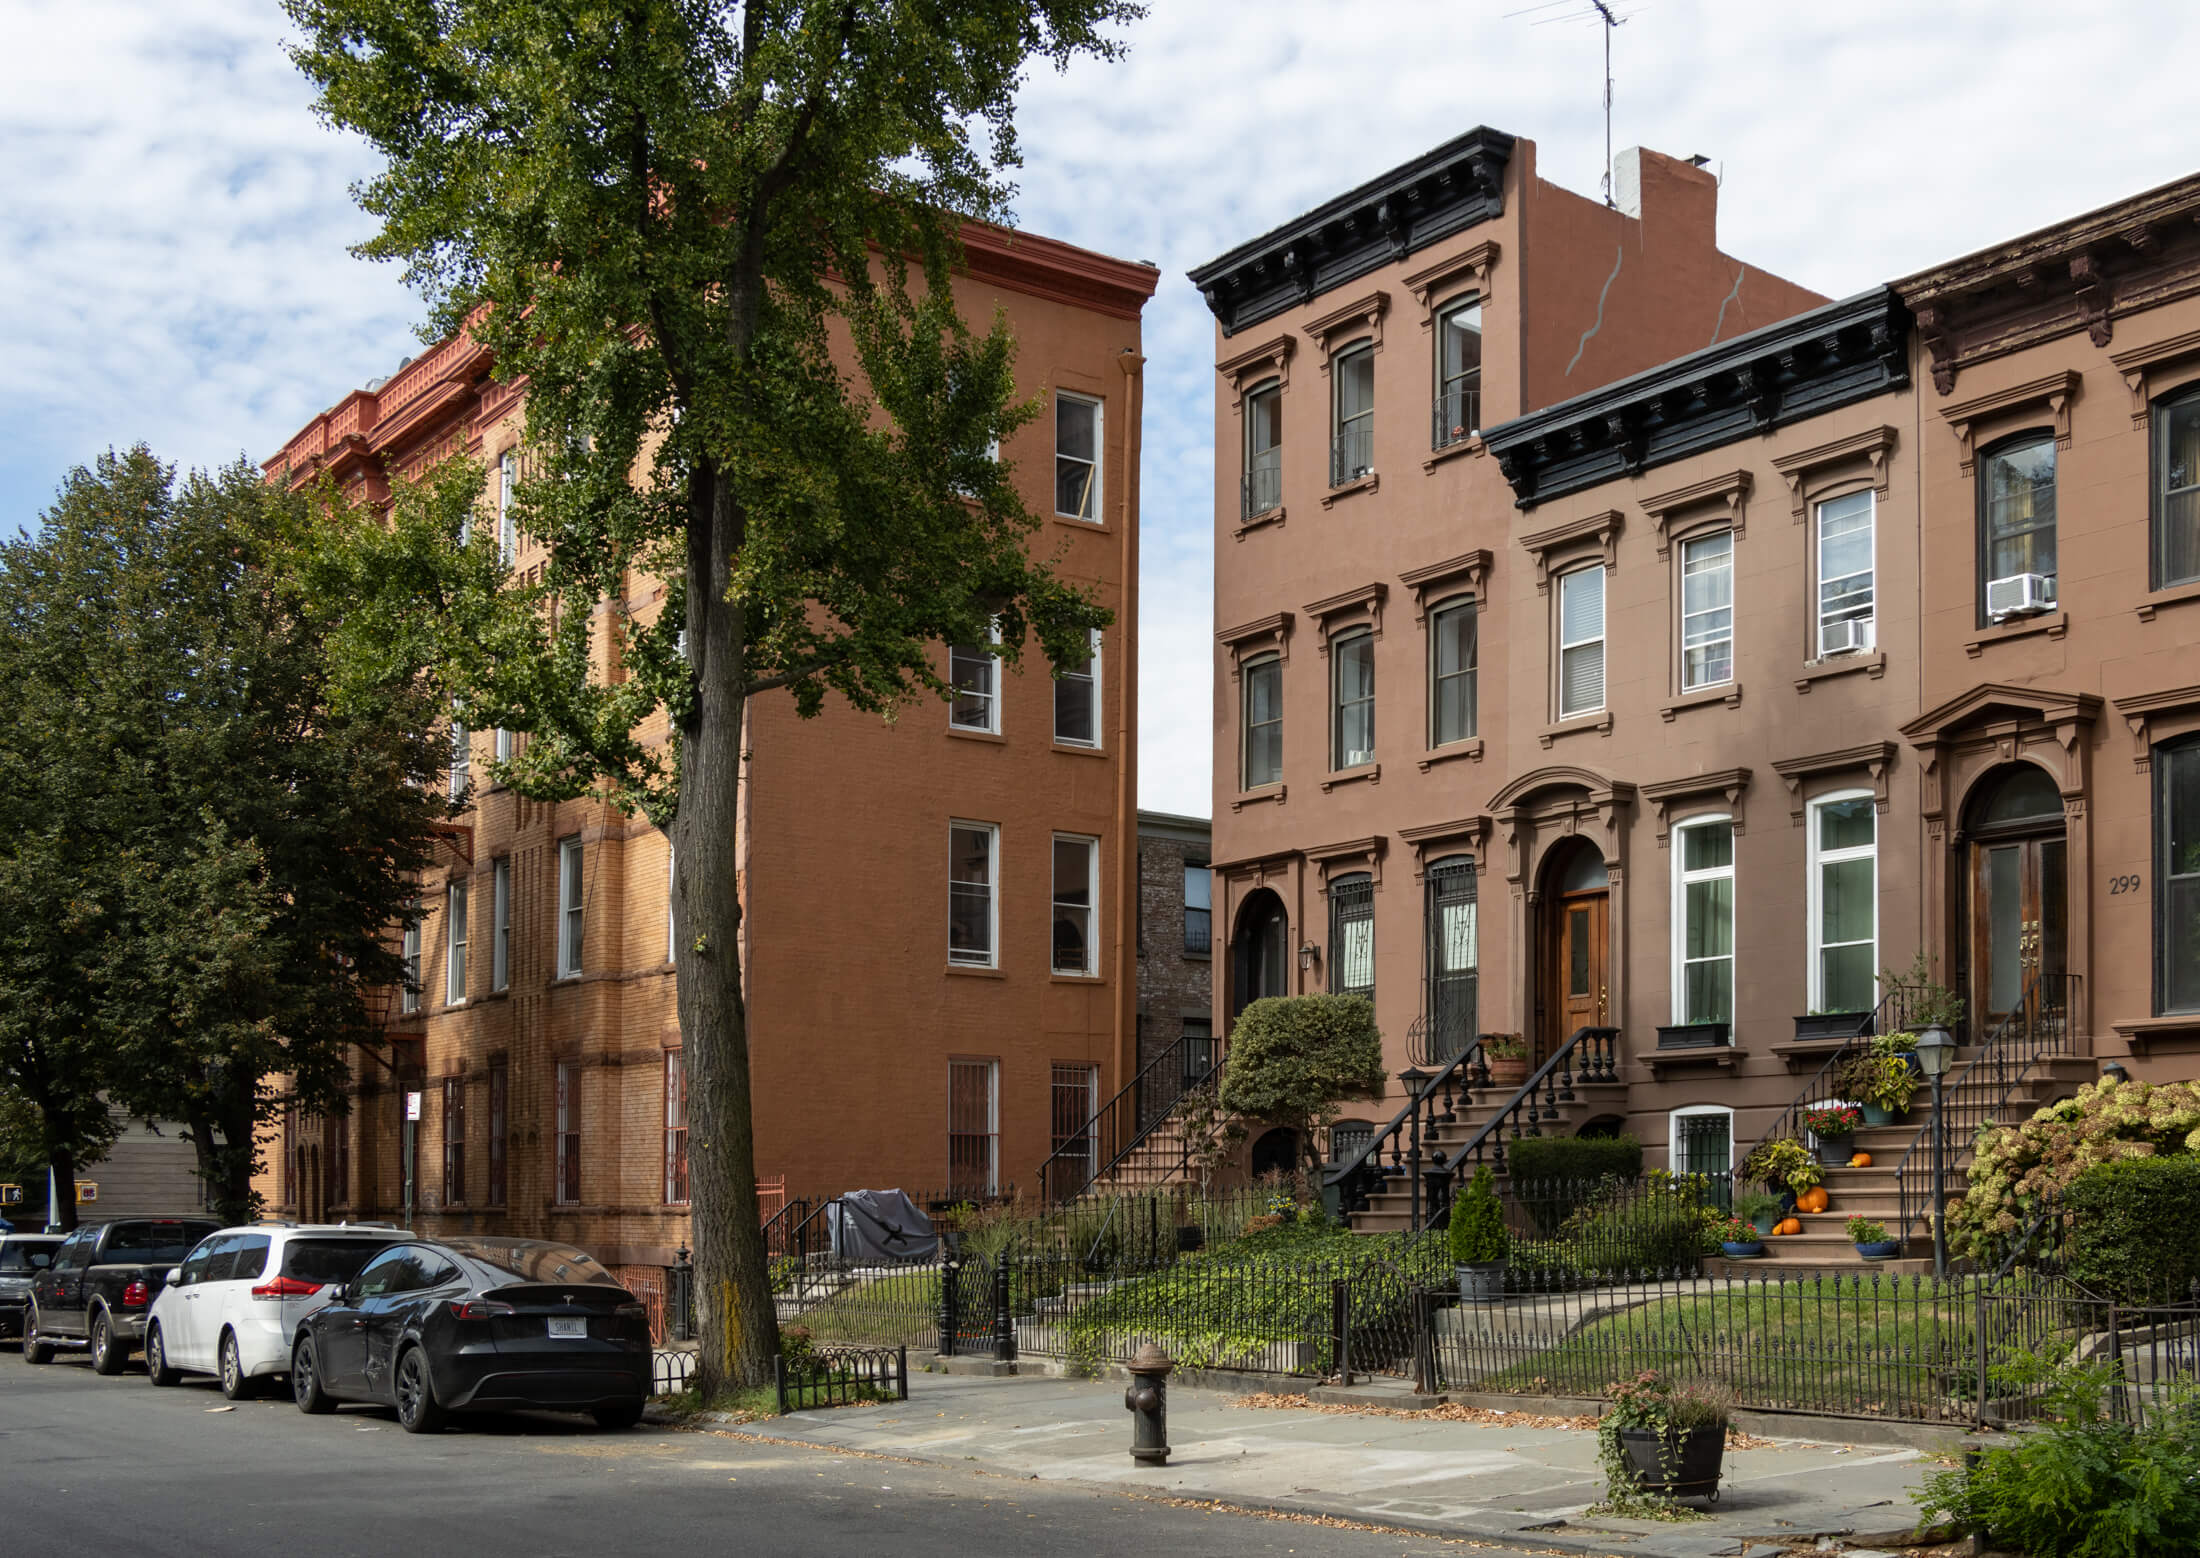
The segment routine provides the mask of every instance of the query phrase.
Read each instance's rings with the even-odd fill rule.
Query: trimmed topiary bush
[[[1310,1155],[1314,1149],[1317,1128],[1333,1122],[1342,1101],[1379,1096],[1387,1081],[1372,1002],[1361,996],[1311,995],[1263,998],[1247,1005],[1233,1028],[1219,1096],[1221,1107],[1232,1114],[1295,1128]]]
[[[1455,1265],[1474,1265],[1506,1260],[1510,1252],[1510,1238],[1504,1225],[1502,1209],[1495,1194],[1493,1174],[1488,1166],[1478,1167],[1468,1185],[1453,1200],[1448,1228],[1449,1249]]]
[[[2065,1257],[2069,1274],[2090,1290],[2125,1303],[2180,1303],[2190,1296],[2192,1283],[2200,1277],[2200,1156],[2188,1155],[2137,1158],[2097,1165],[2082,1172],[2064,1192],[2063,1204],[2069,1213]]]

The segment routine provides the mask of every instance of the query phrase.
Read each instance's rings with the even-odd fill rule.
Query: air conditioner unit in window
[[[2000,621],[2010,617],[2043,613],[2054,609],[2056,602],[2055,576],[2035,573],[2023,573],[1992,580],[1987,584],[1987,614],[1990,620]]]
[[[1822,623],[1820,629],[1820,658],[1870,650],[1874,643],[1874,618],[1866,616]]]

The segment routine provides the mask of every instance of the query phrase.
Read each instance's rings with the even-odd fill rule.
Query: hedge
[[[2070,1276],[2088,1289],[2125,1303],[2183,1302],[2200,1276],[2200,1154],[2129,1158],[2097,1165],[2080,1173],[2063,1194],[2068,1218],[2067,1268]]]
[[[1512,1196],[1524,1206],[1539,1233],[1554,1234],[1574,1212],[1591,1199],[1597,1186],[1608,1180],[1635,1181],[1642,1175],[1643,1146],[1638,1139],[1623,1135],[1607,1137],[1531,1137],[1507,1144],[1507,1163]]]

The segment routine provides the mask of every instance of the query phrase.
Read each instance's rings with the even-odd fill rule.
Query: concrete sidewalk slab
[[[1530,1412],[1465,1421],[1419,1415],[1241,1407],[1234,1396],[1172,1384],[1169,1407],[1170,1463],[1163,1468],[1138,1468],[1128,1454],[1131,1427],[1120,1383],[1023,1377],[991,1379],[918,1374],[912,1377],[910,1402],[877,1407],[804,1412],[753,1426],[756,1432],[808,1444],[974,1466],[999,1474],[1131,1489],[1154,1495],[1313,1514],[1571,1552],[1644,1554],[1648,1558],[1721,1558],[1827,1536],[1863,1544],[1916,1525],[1912,1491],[1930,1467],[1920,1451],[1786,1438],[1727,1453],[1723,1493],[1709,1520],[1676,1525],[1586,1515],[1604,1492],[1594,1433],[1581,1427],[1526,1426]]]

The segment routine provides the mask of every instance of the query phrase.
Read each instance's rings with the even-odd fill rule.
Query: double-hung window
[[[571,1063],[559,1062],[555,1070],[555,1161],[554,1200],[561,1205],[577,1205],[581,1199],[581,1135],[582,1121],[581,1068]]]
[[[1329,884],[1330,926],[1330,984],[1332,993],[1358,995],[1373,999],[1375,978],[1372,879],[1368,873],[1356,873],[1335,879]]]
[[[456,802],[465,798],[470,780],[470,733],[464,725],[454,717],[450,726],[449,797]]]
[[[1431,1038],[1425,1063],[1444,1064],[1465,1052],[1478,1031],[1478,943],[1476,870],[1472,857],[1455,856],[1433,862],[1426,873],[1426,984],[1424,1019]]]
[[[1980,457],[1979,474],[1982,622],[2051,607],[2057,599],[2057,444],[2052,433],[2026,434]]]
[[[447,886],[446,919],[446,1004],[455,1006],[464,1003],[467,993],[468,885],[462,882],[453,882]]]
[[[1558,712],[1561,719],[1603,711],[1605,704],[1605,567],[1598,565],[1567,572],[1559,577],[1558,641],[1559,645]]]
[[[1100,519],[1100,453],[1103,448],[1101,402],[1058,391],[1055,398],[1055,511],[1062,516],[1092,521]]]
[[[1726,818],[1705,818],[1682,824],[1674,831],[1675,885],[1675,918],[1674,1021],[1679,1024],[1732,1023],[1735,985],[1735,869],[1732,822]]]
[[[444,1149],[443,1198],[446,1205],[463,1205],[466,1200],[466,1174],[465,1170],[466,1128],[465,1082],[460,1076],[445,1079],[443,1086],[443,1121]]]
[[[1343,770],[1374,762],[1375,674],[1372,633],[1363,631],[1337,638],[1331,645],[1333,715],[1332,769]]]
[[[1207,862],[1186,862],[1184,866],[1184,951],[1190,955],[1209,956],[1211,949],[1212,877]]]
[[[1828,796],[1812,803],[1809,820],[1811,871],[1808,912],[1811,942],[1808,997],[1812,1011],[1836,1012],[1869,1011],[1876,1005],[1877,933],[1876,802],[1869,793]]]
[[[1821,657],[1871,649],[1875,642],[1875,494],[1869,488],[1816,504],[1818,601],[1815,634],[1816,654]]]
[[[1243,787],[1248,790],[1280,782],[1283,727],[1281,700],[1281,659],[1272,655],[1247,663],[1242,670],[1243,704]]]
[[[560,979],[582,973],[584,916],[585,910],[583,845],[580,838],[571,836],[558,844],[559,875],[557,972]]]
[[[1102,640],[1100,630],[1094,629],[1090,636],[1090,655],[1083,664],[1064,667],[1054,681],[1054,739],[1059,744],[1083,747],[1099,746],[1101,652]]]
[[[423,929],[419,900],[414,898],[407,908],[402,935],[403,986],[400,995],[401,1012],[409,1015],[419,1012],[421,1004],[422,949]]]
[[[1098,884],[1097,839],[1056,834],[1053,843],[1052,971],[1058,974],[1090,976],[1098,973],[1095,939]]]
[[[950,912],[948,956],[950,963],[991,968],[997,963],[996,927],[998,922],[998,830],[993,824],[956,821],[950,827]]]
[[[497,531],[499,558],[503,566],[510,567],[517,557],[516,503],[517,457],[514,451],[506,451],[499,460],[498,511]]]
[[[1272,511],[1282,504],[1281,471],[1280,383],[1272,380],[1248,392],[1244,400],[1245,436],[1245,468],[1242,486],[1242,516],[1247,518]]]
[[[1003,664],[994,647],[1000,642],[996,624],[987,644],[950,647],[950,723],[954,728],[998,734],[1001,730],[1000,710]]]
[[[1475,601],[1455,601],[1441,604],[1430,612],[1430,746],[1438,747],[1473,737],[1477,731],[1478,615]]]
[[[687,1095],[683,1051],[675,1049],[664,1052],[664,1199],[668,1205],[682,1205],[689,1201],[687,1138]]]
[[[516,755],[516,745],[515,732],[504,727],[496,727],[494,734],[493,754],[497,761],[508,762]]]
[[[1437,322],[1437,395],[1432,418],[1432,448],[1443,449],[1472,437],[1479,428],[1482,311],[1479,297],[1452,304],[1441,313]]]
[[[949,1157],[949,1190],[956,1195],[992,1196],[998,1192],[998,1101],[999,1061],[991,1059],[951,1059],[949,1065],[948,1135]]]
[[[2153,406],[2154,445],[2153,586],[2156,590],[2200,580],[2200,390],[2193,390]]]
[[[493,992],[508,989],[510,982],[510,957],[512,894],[511,862],[508,856],[496,860],[492,867],[492,947],[491,988]]]
[[[1681,549],[1682,615],[1682,691],[1691,691],[1733,681],[1733,536],[1728,530],[1683,541]]]
[[[1338,354],[1332,361],[1333,399],[1333,423],[1330,486],[1340,487],[1373,473],[1372,440],[1374,405],[1374,354],[1371,344],[1362,344]]]
[[[2158,1010],[2161,1014],[2200,1012],[2200,737],[2156,750],[2151,765],[2158,786],[2155,817],[2159,857],[2157,894]]]

